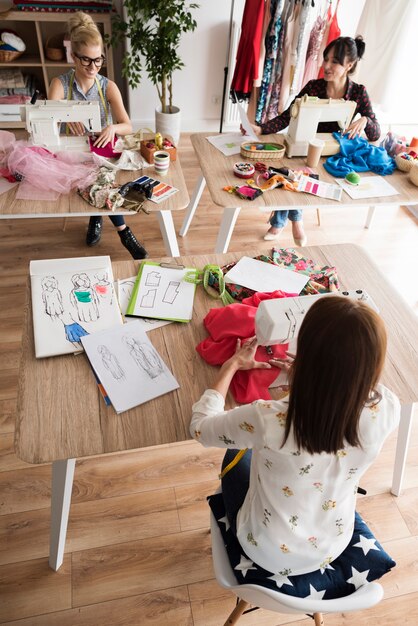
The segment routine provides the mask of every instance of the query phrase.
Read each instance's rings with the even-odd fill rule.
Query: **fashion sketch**
[[[124,336],[123,341],[128,348],[131,356],[140,369],[146,372],[151,379],[157,378],[159,376],[163,373],[163,365],[157,353],[149,344],[141,342],[132,337]]]
[[[70,302],[75,308],[80,322],[84,322],[97,321],[99,318],[98,297],[95,290],[92,288],[90,280],[86,273],[80,273],[72,276],[71,280],[74,286],[70,293]]]
[[[58,287],[58,280],[53,276],[46,276],[41,280],[42,292],[42,298],[46,314],[55,319],[60,317],[64,312],[62,295]]]
[[[125,380],[125,373],[118,360],[116,356],[104,345],[100,345],[97,349],[102,359],[103,366],[108,370],[115,380],[121,381]]]
[[[98,296],[99,300],[112,305],[113,297],[113,287],[111,283],[108,279],[108,275],[106,271],[104,271],[95,275],[96,281],[98,281],[93,284],[93,288]]]

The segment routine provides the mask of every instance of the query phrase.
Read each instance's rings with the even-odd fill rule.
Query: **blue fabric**
[[[302,220],[302,211],[294,209],[288,211],[284,210],[278,211],[274,211],[270,221],[271,226],[278,228],[283,228],[286,224],[288,219],[293,222]]]
[[[340,152],[328,158],[324,164],[324,168],[334,177],[344,177],[351,171],[362,172],[371,171],[377,174],[382,175],[392,174],[395,168],[395,162],[393,158],[389,156],[384,148],[371,145],[365,138],[357,137],[349,140],[347,135],[342,136],[336,132],[332,135],[340,144]]]
[[[328,599],[342,597],[353,593],[365,581],[370,582],[379,578],[397,565],[385,551],[357,512],[355,514],[355,521],[353,535],[349,545],[339,557],[315,572],[296,576],[286,576],[286,572],[279,572],[284,576],[277,581],[268,578],[274,575],[249,560],[241,547],[227,520],[223,494],[219,493],[208,498],[209,504],[220,529],[234,574],[239,584],[255,584],[269,588],[291,596],[304,597],[311,595],[313,591],[320,592],[325,591],[321,598]]]

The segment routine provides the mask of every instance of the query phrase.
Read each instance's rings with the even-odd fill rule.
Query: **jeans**
[[[115,227],[117,227],[121,226],[125,224],[125,220],[123,215],[118,215],[110,216],[109,214],[109,218]]]
[[[270,221],[271,226],[277,228],[283,228],[286,224],[288,217],[291,222],[302,221],[302,210],[298,210],[294,209],[294,210],[285,211],[285,210],[278,211],[274,211]]]
[[[236,535],[236,518],[239,510],[244,502],[249,486],[252,450],[247,450],[243,457],[239,460],[237,464],[231,468],[221,480],[222,488],[222,493],[225,505],[226,513],[233,532]],[[230,463],[235,457],[239,450],[228,449],[226,453],[222,465],[222,469]]]

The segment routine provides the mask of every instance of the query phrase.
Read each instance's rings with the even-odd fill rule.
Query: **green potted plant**
[[[127,78],[130,87],[135,88],[140,84],[144,68],[148,76],[157,89],[160,105],[156,112],[156,131],[170,134],[177,143],[180,132],[180,113],[178,107],[173,105],[173,72],[184,67],[184,62],[179,58],[178,49],[182,33],[193,31],[197,25],[191,11],[198,8],[199,4],[186,2],[182,0],[125,0],[123,4],[125,11],[124,17],[117,15],[112,19],[112,44],[117,44],[125,38],[129,39],[129,49],[123,59],[122,75]],[[170,128],[173,122],[178,126],[177,131]]]

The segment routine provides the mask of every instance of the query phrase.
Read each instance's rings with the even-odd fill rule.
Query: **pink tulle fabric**
[[[87,163],[74,162],[76,155],[72,159],[67,157],[67,153],[54,154],[44,148],[30,145],[27,141],[15,141],[13,134],[0,132],[0,166],[6,167],[12,174],[17,174],[22,177],[16,196],[17,199],[34,200],[57,200],[60,194],[67,194],[73,189],[78,188],[82,189],[92,184],[97,176],[98,167],[92,163],[90,155],[86,155]],[[13,141],[7,136],[12,135]]]

